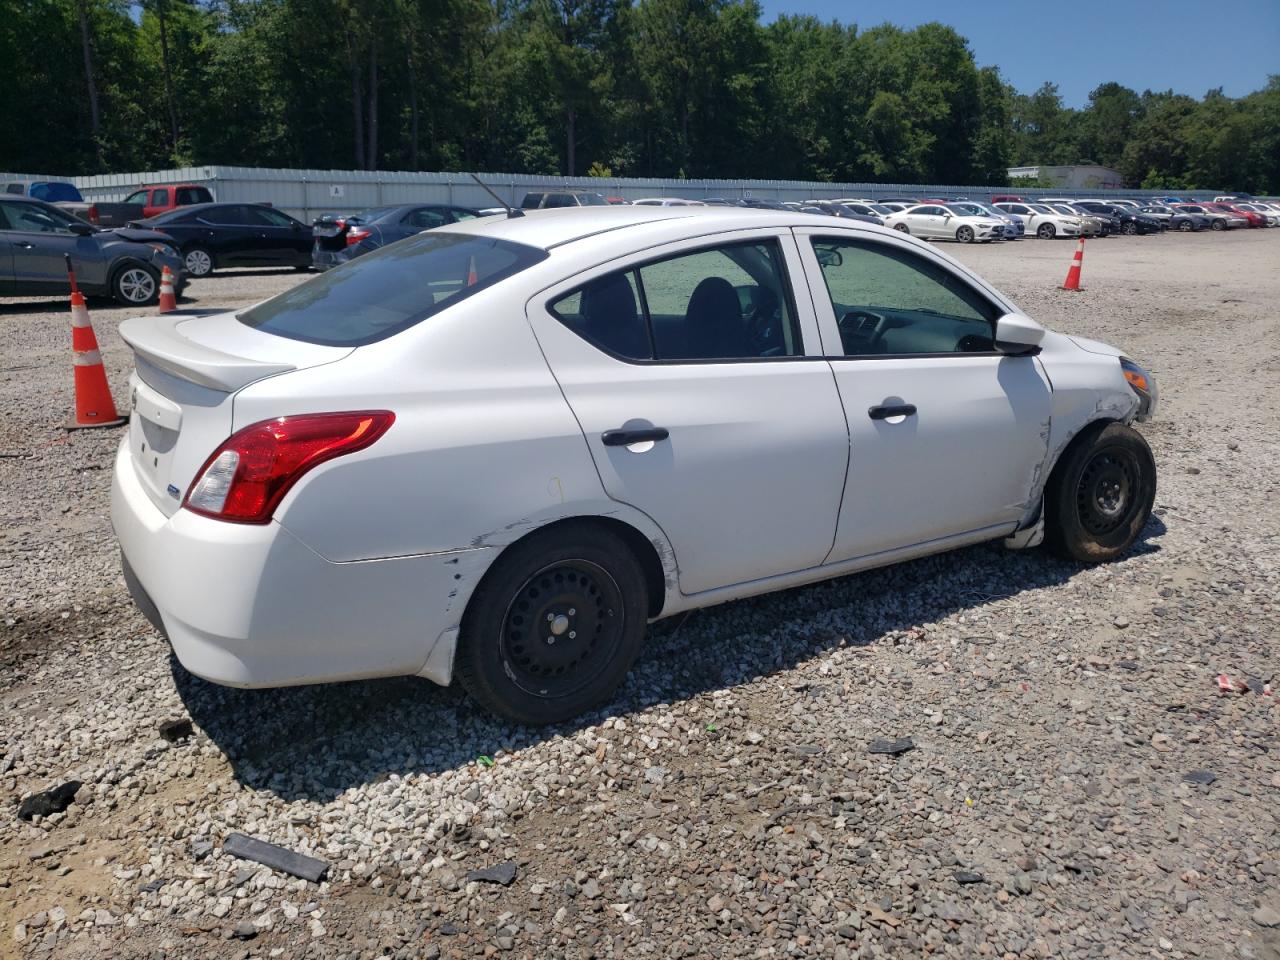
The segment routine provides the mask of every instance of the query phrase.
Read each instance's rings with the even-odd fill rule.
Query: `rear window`
[[[30,197],[48,202],[82,202],[83,198],[77,188],[70,183],[54,182],[32,183],[29,193]]]
[[[335,346],[358,346],[390,337],[490,286],[524,270],[548,257],[544,250],[491,238],[436,231],[417,235],[350,261],[237,315],[242,323],[288,339]]]

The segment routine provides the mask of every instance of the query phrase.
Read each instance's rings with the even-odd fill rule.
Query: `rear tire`
[[[209,276],[214,270],[214,261],[212,253],[205,247],[198,245],[193,245],[186,248],[183,253],[185,271],[188,276],[194,278],[201,278]]]
[[[119,304],[135,307],[151,305],[157,302],[159,294],[159,276],[153,268],[137,263],[126,263],[118,269],[112,277],[110,288],[112,296]]]
[[[620,537],[591,523],[569,522],[534,535],[508,549],[490,568],[472,597],[463,619],[456,661],[457,677],[474,699],[492,713],[520,723],[538,726],[568,720],[606,701],[619,686],[640,651],[646,633],[648,610],[646,581],[639,561]]]
[[[1156,467],[1150,448],[1141,434],[1125,424],[1111,421],[1089,427],[1072,442],[1054,469],[1045,492],[1046,545],[1057,554],[1089,564],[1113,560],[1125,553],[1139,537],[1150,515],[1156,491]]]

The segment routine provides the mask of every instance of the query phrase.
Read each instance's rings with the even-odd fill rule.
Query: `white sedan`
[[[1082,228],[1082,222],[1080,218],[1062,214],[1046,204],[1007,202],[994,205],[1000,210],[1010,215],[1018,217],[1024,223],[1027,233],[1032,234],[1041,239],[1052,239],[1059,235],[1071,237],[1079,235]]]
[[[960,242],[968,243],[976,241],[985,242],[1005,238],[1005,227],[1002,221],[983,215],[976,215],[964,210],[941,204],[924,204],[910,207],[885,218],[884,226],[925,239],[953,239]]]
[[[1025,548],[1042,541],[1079,562],[1110,561],[1126,552],[1146,526],[1157,482],[1150,448],[1130,424],[1153,414],[1157,393],[1151,375],[1107,344],[1048,332],[977,275],[915,238],[858,221],[766,210],[621,207],[550,211],[456,223],[383,247],[247,309],[199,318],[172,315],[125,320],[119,332],[135,353],[130,424],[115,461],[111,511],[131,592],[190,672],[222,684],[262,687],[414,673],[445,685],[456,677],[490,710],[534,725],[566,719],[607,700],[626,674],[653,619],[984,541]]]

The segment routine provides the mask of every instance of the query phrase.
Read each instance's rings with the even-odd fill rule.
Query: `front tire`
[[[1071,443],[1052,473],[1045,492],[1046,544],[1057,554],[1086,563],[1112,561],[1126,552],[1138,538],[1150,515],[1156,491],[1156,467],[1150,448],[1140,433],[1125,424],[1113,421],[1089,427]]]
[[[1211,224],[1211,229],[1217,231],[1221,231],[1226,229],[1226,221],[1219,219],[1214,219]]]
[[[646,582],[641,565],[626,543],[608,530],[590,523],[570,522],[532,536],[508,549],[490,568],[472,598],[463,619],[456,664],[457,676],[470,695],[489,711],[516,722],[538,726],[568,720],[608,700],[624,678],[638,654],[645,637],[648,611]]]
[[[962,243],[972,243],[974,239],[974,230],[970,227],[966,225],[958,228],[955,235],[956,240]]]
[[[894,225],[894,229],[905,234],[909,234],[909,230],[908,226],[904,223],[899,223]]]
[[[1124,223],[1122,226],[1122,232],[1126,235],[1134,236],[1137,232],[1137,225],[1133,223]]]
[[[119,303],[126,306],[146,306],[157,302],[159,293],[159,275],[150,267],[135,263],[128,263],[118,269],[112,278],[110,287],[113,298]]]
[[[1188,220],[1184,220],[1179,223],[1178,228],[1180,232],[1192,232],[1194,229],[1194,225],[1192,221]]]
[[[1056,236],[1056,228],[1054,224],[1050,223],[1042,223],[1037,229],[1037,236],[1039,239],[1050,240]]]

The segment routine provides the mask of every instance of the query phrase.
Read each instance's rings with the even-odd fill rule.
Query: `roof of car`
[[[700,232],[713,233],[721,230],[822,222],[830,224],[829,218],[787,210],[729,207],[638,206],[634,205],[587,207],[547,210],[526,210],[522,217],[489,217],[448,225],[448,231],[485,235],[547,250],[602,234],[625,230],[643,231],[657,242],[679,238],[683,221],[696,220]]]

